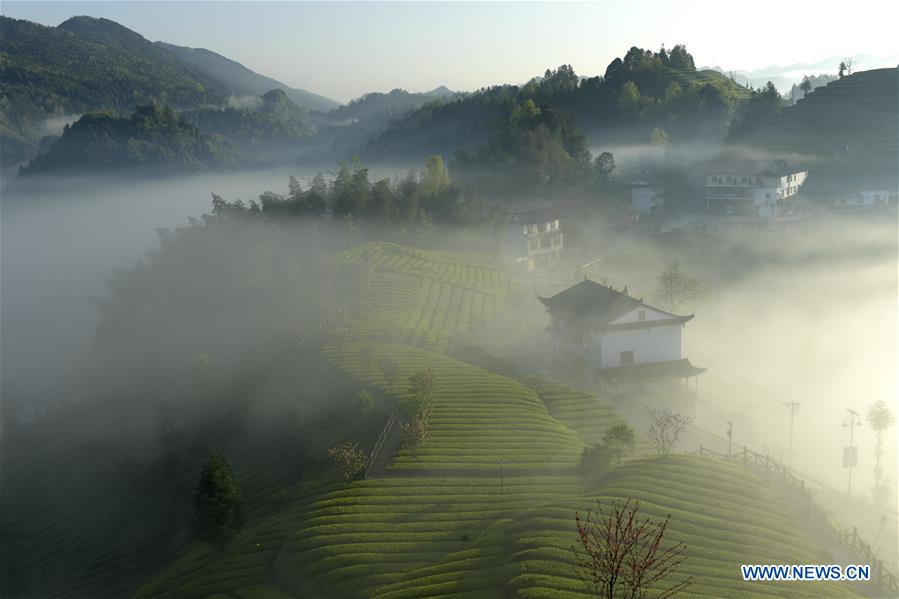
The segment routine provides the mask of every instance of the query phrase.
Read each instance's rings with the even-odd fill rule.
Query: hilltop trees
[[[419,230],[428,229],[432,222],[456,224],[467,224],[478,220],[482,207],[473,194],[465,192],[453,179],[441,156],[431,156],[426,159],[422,173],[411,170],[404,176],[388,179],[371,180],[370,171],[357,160],[340,163],[335,177],[329,182],[320,172],[305,186],[294,177],[289,177],[287,196],[265,192],[259,202],[251,201],[247,207],[242,201],[222,202],[213,213],[234,217],[254,216],[261,217],[269,216],[299,218],[314,221],[336,220],[356,231],[361,224],[392,225],[401,230],[412,228]],[[377,228],[368,228],[369,233]]]
[[[172,173],[233,168],[237,163],[235,149],[219,134],[204,134],[170,108],[154,104],[137,107],[131,116],[122,116],[110,111],[105,111],[85,114],[73,124],[66,126],[60,139],[45,153],[38,156],[20,170],[23,175],[62,170],[88,170],[118,168],[150,168]]]
[[[193,501],[194,509],[194,521],[197,537],[202,540],[214,543],[225,543],[242,524],[241,503],[239,491],[230,466],[222,454],[216,450],[212,454],[202,470],[199,481],[196,487]]]
[[[590,596],[608,599],[642,599],[650,594],[654,597],[670,598],[685,590],[692,582],[692,577],[673,577],[686,558],[682,555],[687,547],[681,541],[662,549],[662,545],[671,515],[658,522],[650,518],[640,519],[640,503],[627,501],[614,500],[609,511],[605,510],[599,499],[583,520],[577,511],[575,517],[578,534],[578,544],[572,548],[578,560],[577,572]]]
[[[457,153],[455,160],[471,181],[478,185],[490,185],[500,188],[538,188],[570,186],[580,173],[586,172],[591,157],[585,138],[576,125],[572,116],[546,104],[538,104],[533,98],[506,104],[502,114],[495,124],[487,141],[474,149]]]
[[[733,140],[743,139],[752,133],[763,124],[769,122],[783,110],[785,102],[772,82],[768,81],[766,85],[759,90],[753,90],[751,96],[747,102],[742,105],[739,112],[732,122],[727,136]]]

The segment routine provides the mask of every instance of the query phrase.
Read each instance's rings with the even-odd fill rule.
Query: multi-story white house
[[[751,215],[766,218],[781,216],[793,209],[792,199],[796,196],[807,177],[807,171],[782,165],[769,168],[743,165],[731,167],[714,167],[706,174],[705,191],[706,209],[725,214]]]
[[[688,379],[703,373],[705,369],[694,367],[683,354],[683,327],[695,315],[679,316],[651,306],[627,294],[627,289],[620,291],[586,279],[550,298],[538,297],[549,313],[554,355],[574,370],[586,373],[597,383],[631,383],[669,379]]]
[[[563,234],[560,223],[561,215],[551,207],[543,207],[531,209],[512,211],[507,222],[506,241],[507,252],[511,254],[515,263],[529,272],[549,268],[557,262],[563,247]]]

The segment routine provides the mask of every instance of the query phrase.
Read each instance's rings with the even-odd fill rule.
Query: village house
[[[802,191],[810,200],[820,205],[828,207],[837,212],[880,208],[897,205],[897,179],[895,173],[883,173],[879,174],[826,174],[816,175]]]
[[[563,235],[560,222],[561,216],[552,206],[531,209],[511,211],[506,228],[506,252],[518,266],[529,272],[550,269],[559,259],[563,246]]]
[[[587,375],[593,383],[605,386],[671,380],[680,380],[688,383],[691,377],[695,379],[706,369],[694,367],[683,353],[683,328],[695,315],[680,316],[656,308],[628,295],[626,286],[622,291],[589,280],[585,277],[583,281],[551,297],[538,297],[549,314],[554,356],[565,363],[570,370]]]
[[[632,214],[639,215],[648,214],[660,203],[660,199],[657,187],[648,181],[638,180],[631,183],[631,201],[630,210]]]
[[[720,214],[757,216],[763,218],[772,218],[792,214],[795,209],[794,200],[808,175],[807,171],[781,163],[774,165],[765,165],[749,162],[727,162],[723,161],[709,167],[705,179],[705,199],[706,209]]]

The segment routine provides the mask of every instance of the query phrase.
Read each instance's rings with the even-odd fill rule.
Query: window
[[[620,354],[620,365],[630,365],[634,364],[634,352],[631,350],[627,351],[622,351]]]
[[[646,319],[646,314],[645,310],[641,310],[639,311],[638,312],[638,321],[645,321]]]
[[[534,240],[530,240],[528,243],[528,249],[530,250],[534,250],[538,249],[538,242],[535,238]]]
[[[561,245],[561,235],[556,234],[552,236],[552,245],[555,246]]]
[[[540,239],[540,243],[539,245],[541,249],[546,249],[550,247],[550,238],[548,237],[543,237]]]
[[[523,227],[523,234],[525,234],[525,236],[528,232],[528,227],[529,226],[525,225]]]
[[[733,183],[734,177],[732,176],[727,176],[727,183]]]
[[[559,220],[555,220],[554,223],[555,230],[560,228],[560,224]]]
[[[772,193],[768,192],[765,197],[766,197],[766,200],[770,200],[771,198],[771,194]]]

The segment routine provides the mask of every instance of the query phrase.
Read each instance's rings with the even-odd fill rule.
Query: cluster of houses
[[[701,190],[692,204],[675,215],[663,215],[659,208],[665,203],[664,190],[648,175],[631,183],[630,211],[643,229],[649,232],[686,231],[717,233],[742,232],[784,232],[798,229],[801,221],[810,215],[815,207],[825,207],[837,212],[878,208],[897,204],[897,178],[889,174],[881,177],[811,173],[803,166],[782,161],[747,160],[724,156],[709,163],[702,174],[696,173],[696,188]],[[560,213],[549,205],[512,211],[506,223],[505,250],[508,259],[521,270],[528,272],[552,272],[559,263],[564,244]]]
[[[826,173],[811,173],[801,165],[784,162],[738,160],[723,158],[710,163],[702,176],[702,210],[696,210],[690,217],[672,221],[668,229],[715,231],[738,230],[781,230],[792,227],[797,221],[809,215],[814,207],[822,206],[838,212],[880,207],[897,204],[897,180],[893,174],[881,177],[869,176],[834,175]],[[632,182],[630,210],[637,218],[652,216],[665,201],[663,190],[646,177]]]

